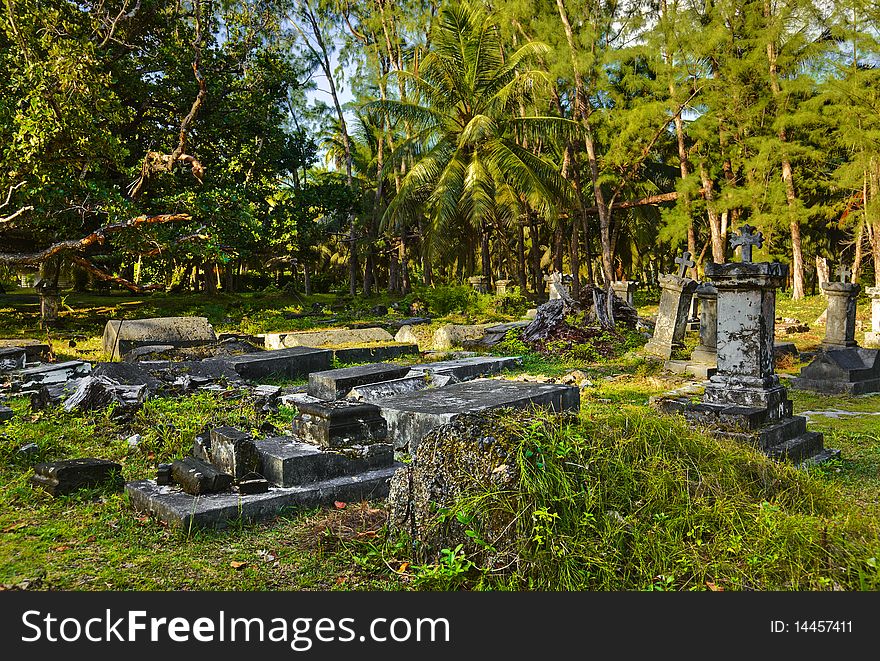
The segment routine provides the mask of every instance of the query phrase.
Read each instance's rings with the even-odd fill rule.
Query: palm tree
[[[429,222],[428,247],[433,253],[459,248],[462,235],[479,236],[483,275],[491,279],[489,243],[491,228],[512,222],[521,212],[522,201],[546,217],[554,217],[557,203],[570,198],[568,183],[561,177],[555,164],[523,146],[525,141],[533,146],[574,128],[574,124],[562,118],[546,116],[524,116],[523,108],[533,107],[549,80],[546,72],[536,66],[540,56],[548,52],[547,45],[529,41],[513,53],[505,53],[498,27],[484,11],[464,2],[441,10],[432,35],[430,53],[411,71],[393,72],[389,75],[403,76],[413,101],[383,100],[369,104],[410,129],[411,138],[398,146],[393,163],[407,157],[412,163],[399,190],[384,214],[383,223],[407,221],[424,214]]]

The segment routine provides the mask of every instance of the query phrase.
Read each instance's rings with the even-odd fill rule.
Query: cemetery
[[[876,104],[877,7],[832,12],[831,6],[543,3],[523,6],[452,0],[435,3],[182,2],[84,2],[9,3],[0,23],[0,359],[0,590],[166,591],[855,591],[880,589],[880,161]]]

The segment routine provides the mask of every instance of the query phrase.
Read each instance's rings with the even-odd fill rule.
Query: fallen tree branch
[[[34,207],[29,205],[20,208],[13,213],[5,217],[0,218],[0,225],[5,224],[11,223],[14,219],[26,212],[33,210]]]
[[[192,220],[190,214],[164,214],[153,216],[142,215],[135,218],[102,227],[83,238],[59,242],[41,251],[32,253],[0,253],[0,264],[7,265],[31,265],[36,266],[60,254],[69,254],[82,252],[93,245],[103,245],[108,235],[116,233],[120,231],[145,225],[164,224],[175,222],[188,222]]]
[[[162,285],[157,284],[142,286],[126,279],[111,274],[98,267],[88,260],[83,257],[77,255],[73,255],[69,257],[72,262],[88,272],[98,279],[117,284],[136,294],[142,294],[157,290],[162,289]]]
[[[677,191],[673,191],[666,193],[658,194],[645,197],[638,200],[625,201],[621,202],[616,202],[608,208],[610,211],[635,207],[661,204],[662,203],[676,201],[679,195]],[[591,215],[598,215],[598,207],[585,207],[584,213]]]

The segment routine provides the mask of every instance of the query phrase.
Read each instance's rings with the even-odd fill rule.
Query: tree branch
[[[69,254],[82,252],[93,245],[102,245],[105,241],[107,236],[123,230],[145,225],[162,224],[177,222],[189,222],[193,218],[188,214],[161,214],[163,215],[149,216],[143,215],[138,217],[103,227],[80,239],[59,242],[41,251],[33,253],[0,253],[0,264],[9,265],[38,265],[60,254]]]
[[[126,279],[111,274],[98,267],[82,256],[74,255],[69,257],[72,262],[88,272],[98,279],[117,284],[136,294],[142,294],[164,288],[162,285],[157,284],[142,286]]]
[[[635,207],[654,205],[677,200],[679,194],[676,190],[671,192],[653,195],[637,200],[617,202],[609,206],[609,210],[617,210]],[[584,213],[590,215],[598,215],[598,207],[584,207]]]

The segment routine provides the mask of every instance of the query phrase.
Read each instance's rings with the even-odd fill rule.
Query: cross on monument
[[[755,228],[747,224],[740,227],[740,234],[731,236],[730,241],[730,246],[735,250],[736,246],[741,246],[741,258],[744,263],[752,263],[752,247],[756,245],[759,249],[763,244],[763,237],[761,232],[754,232]]]
[[[840,278],[840,283],[846,283],[849,279],[852,274],[852,270],[848,268],[845,264],[840,264],[836,271],[836,272]]]
[[[676,264],[679,264],[678,277],[685,277],[686,270],[695,266],[695,262],[691,260],[691,253],[687,251],[684,251],[681,257],[678,257],[674,260]]]

